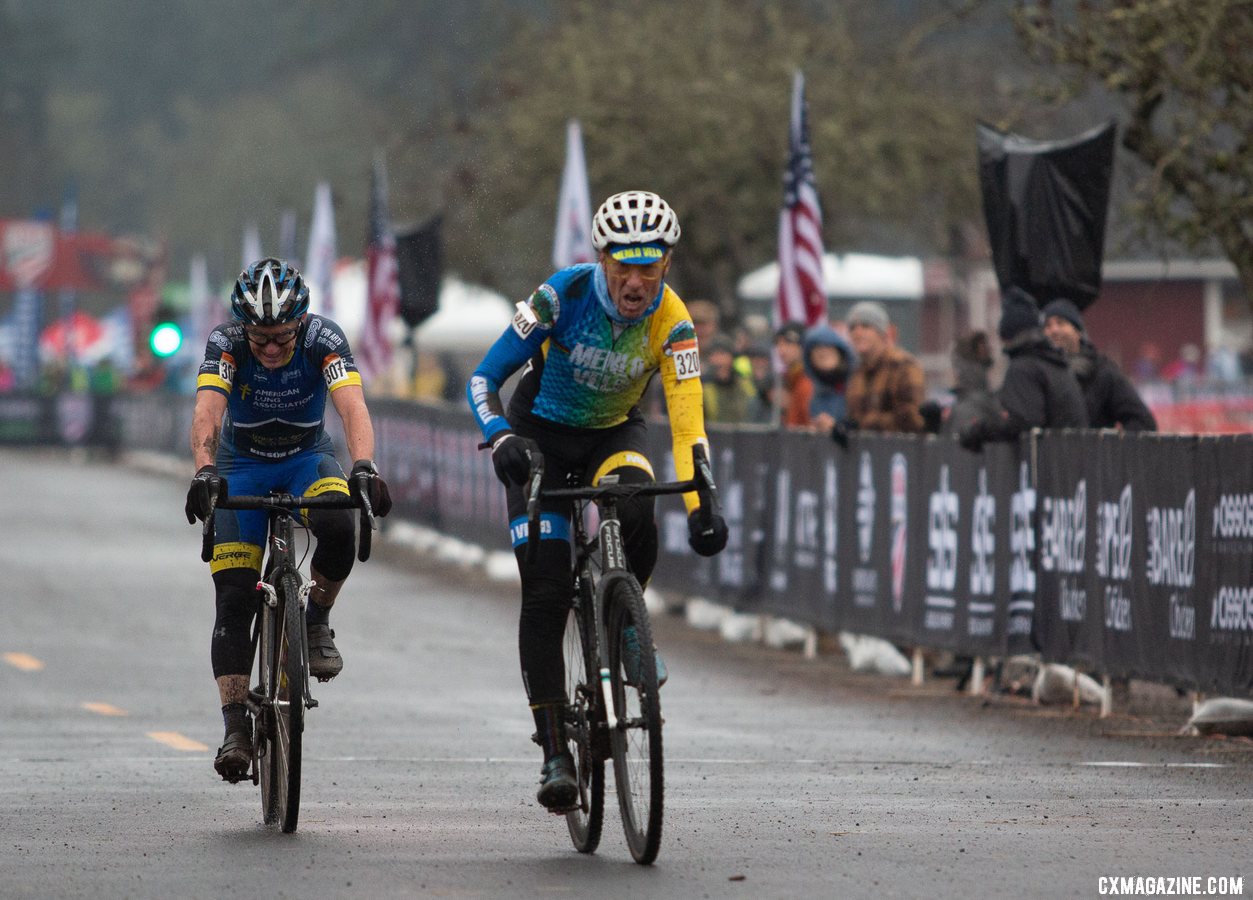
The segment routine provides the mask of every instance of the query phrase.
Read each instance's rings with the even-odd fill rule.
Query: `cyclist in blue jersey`
[[[308,316],[309,292],[297,269],[283,261],[267,257],[241,272],[231,296],[232,322],[219,325],[210,333],[199,373],[190,442],[196,471],[188,492],[185,510],[189,524],[210,514],[217,498],[227,493],[261,496],[274,489],[300,496],[351,492],[323,426],[327,394],[342,420],[354,474],[369,475],[369,498],[376,514],[385,517],[392,506],[388,489],[373,463],[374,437],[357,369],[343,331],[329,318]],[[224,780],[235,781],[246,776],[250,763],[252,726],[245,703],[253,654],[249,627],[257,610],[257,591],[268,520],[264,510],[216,510],[212,569],[217,609],[211,644],[212,665],[221,700],[226,736],[213,764]],[[317,543],[313,556],[307,621],[310,673],[323,682],[340,673],[343,663],[329,625],[329,611],[354,563],[355,517],[351,510],[312,510],[306,516]]]
[[[561,813],[576,803],[578,790],[564,726],[566,696],[562,641],[572,590],[569,501],[545,501],[541,516],[541,539],[535,562],[527,563],[524,482],[528,479],[531,449],[536,448],[545,455],[544,487],[565,487],[568,473],[577,472],[591,485],[612,474],[623,484],[655,481],[647,454],[646,429],[638,403],[652,377],[660,372],[670,420],[676,476],[683,481],[693,476],[692,447],[699,444],[709,449],[703,422],[699,353],[694,325],[680,297],[664,282],[681,229],[674,211],[654,192],[630,191],[610,196],[594,215],[592,231],[599,262],[570,267],[555,273],[518,307],[513,321],[472,374],[467,396],[491,453],[496,475],[506,486],[511,532],[523,584],[519,642],[522,675],[544,757],[538,801],[548,809]],[[618,507],[629,567],[645,586],[657,559],[658,539],[651,497],[622,500]],[[699,524],[696,493],[683,495],[689,514],[689,543],[698,554],[713,555],[725,546],[728,527],[718,514],[706,529]],[[506,414],[498,393],[503,382],[523,368]],[[666,677],[658,656],[659,678]]]

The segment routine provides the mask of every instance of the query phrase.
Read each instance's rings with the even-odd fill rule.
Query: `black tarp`
[[[1113,167],[1116,128],[1112,121],[1075,137],[1057,141],[1036,141],[979,123],[977,130],[980,181],[986,222],[996,271],[1002,292],[1017,286],[1033,296],[1041,305],[1060,296],[1070,299],[1083,309],[1099,294],[1106,219]]]
[[[440,287],[443,273],[443,259],[441,237],[442,216],[436,216],[417,229],[395,236],[395,249],[400,290],[400,315],[408,326],[415,327],[437,312]]]

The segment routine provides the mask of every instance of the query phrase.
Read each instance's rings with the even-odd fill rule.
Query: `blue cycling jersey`
[[[242,324],[235,322],[218,325],[208,338],[204,359],[199,370],[197,389],[218,391],[228,397],[227,413],[222,434],[221,449],[226,454],[273,460],[285,459],[316,446],[324,434],[324,417],[327,394],[347,385],[362,385],[345,335],[337,324],[327,318],[306,317],[294,342],[292,354],[282,366],[273,370],[265,368],[253,356]]]

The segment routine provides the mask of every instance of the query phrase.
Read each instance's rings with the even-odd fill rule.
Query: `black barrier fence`
[[[49,445],[114,448],[119,438],[112,410],[112,397],[82,393],[66,393],[48,396],[31,394],[0,394],[0,445]]]
[[[714,559],[697,558],[688,548],[685,510],[677,497],[659,498],[660,556],[653,583],[661,589],[708,597],[746,611],[779,615],[829,630],[844,629],[916,645],[987,657],[1039,650],[1044,658],[1115,676],[1137,677],[1213,692],[1253,695],[1253,436],[1198,437],[1087,432],[1040,434],[973,454],[936,437],[857,435],[843,451],[821,435],[748,428],[711,430],[714,468],[731,534],[727,549]],[[468,410],[377,399],[371,403],[380,469],[388,479],[397,515],[490,548],[509,549],[504,496]],[[124,448],[188,454],[191,407],[186,397],[116,397],[108,417]],[[18,402],[0,408],[0,441],[56,441],[49,431],[21,430],[23,420],[49,421],[46,400],[38,415]],[[662,422],[651,430],[651,456],[661,478],[674,477],[668,429]]]

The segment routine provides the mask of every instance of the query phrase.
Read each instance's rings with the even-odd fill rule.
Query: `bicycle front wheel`
[[[606,658],[609,669],[616,724],[610,723],[610,735],[619,804],[624,830],[632,857],[640,864],[651,864],[659,852],[662,828],[664,788],[664,768],[662,748],[662,723],[653,640],[640,586],[634,577],[626,573],[610,573],[602,582],[607,644]]]
[[[274,652],[271,659],[273,692],[268,717],[268,744],[266,756],[261,767],[263,800],[266,824],[280,824],[283,832],[290,833],[296,830],[299,812],[302,738],[304,722],[304,691],[307,669],[307,650],[303,611],[297,599],[299,595],[299,580],[293,573],[282,577],[279,586],[280,603],[275,618]]]
[[[604,756],[596,752],[593,739],[594,728],[603,728],[603,718],[597,706],[596,681],[588,677],[587,661],[591,645],[590,624],[583,616],[588,606],[577,601],[568,614],[563,643],[567,693],[569,700],[566,729],[575,761],[579,790],[579,806],[565,815],[573,845],[581,853],[593,853],[598,846],[602,832],[605,792]]]

